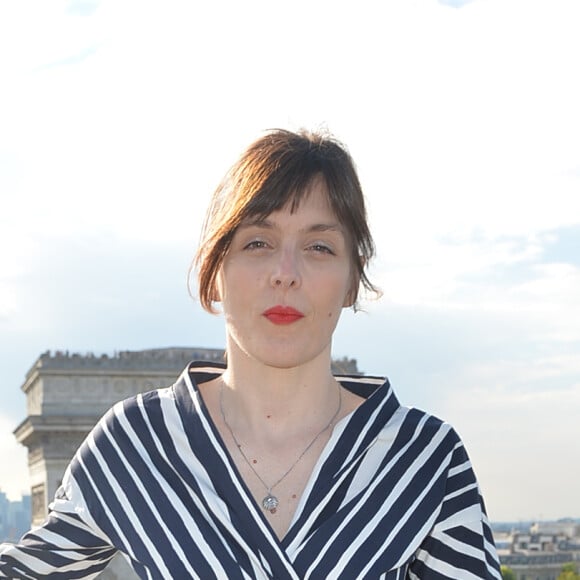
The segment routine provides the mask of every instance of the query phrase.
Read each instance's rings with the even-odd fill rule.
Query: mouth
[[[304,317],[303,313],[291,307],[277,305],[263,312],[263,316],[267,318],[271,322],[278,325],[291,324],[299,320]]]

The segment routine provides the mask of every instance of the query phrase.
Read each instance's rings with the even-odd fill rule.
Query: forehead
[[[332,206],[331,197],[324,179],[321,175],[317,175],[303,186],[290,190],[283,188],[272,190],[266,189],[258,192],[252,200],[244,207],[242,222],[248,219],[263,219],[276,212],[288,212],[292,214],[305,211],[314,211],[330,213],[336,217],[336,213]]]
[[[288,199],[282,207],[273,209],[270,213],[259,213],[247,216],[241,223],[241,227],[252,225],[262,225],[266,227],[273,227],[276,222],[289,220],[303,223],[310,229],[329,230],[334,229],[343,231],[343,227],[331,205],[325,183],[313,183],[299,196]]]

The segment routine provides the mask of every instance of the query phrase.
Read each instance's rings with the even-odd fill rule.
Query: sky
[[[345,311],[334,338],[333,355],[354,357],[363,372],[388,376],[402,403],[424,409],[450,422],[462,436],[477,473],[492,521],[580,517],[580,87],[578,76],[580,4],[575,0],[393,0],[385,2],[220,0],[215,2],[95,0],[8,0],[0,4],[0,400],[0,489],[16,500],[28,489],[26,450],[17,444],[11,431],[27,416],[21,386],[28,369],[45,350],[101,353],[177,346],[224,347],[223,319],[205,313],[187,293],[186,278],[206,206],[215,186],[243,148],[268,127],[327,129],[346,143],[359,168],[377,248],[369,276],[384,291],[380,300],[364,299],[362,312]]]

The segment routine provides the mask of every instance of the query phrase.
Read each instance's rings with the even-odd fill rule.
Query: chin
[[[240,340],[230,342],[233,352],[237,351],[246,358],[259,364],[273,369],[288,370],[310,364],[316,360],[326,360],[330,365],[330,346],[326,344],[305,344],[304,336],[301,340],[282,340],[270,337],[269,339],[244,341]]]
[[[283,352],[275,353],[274,354],[270,348],[268,354],[262,357],[256,357],[265,365],[275,369],[288,370],[300,367],[310,363],[317,359],[325,355],[325,350],[316,353],[308,352],[293,352],[287,348],[285,349],[281,349]]]

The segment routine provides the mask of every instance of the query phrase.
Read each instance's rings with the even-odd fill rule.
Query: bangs
[[[270,159],[269,168],[264,167],[264,178],[255,191],[247,192],[245,203],[240,207],[242,220],[253,218],[263,219],[273,212],[289,207],[291,214],[296,211],[301,201],[308,195],[314,182],[321,179],[329,201],[328,181],[321,163],[313,151],[305,150],[302,155],[279,160],[273,165]]]
[[[263,188],[253,196],[245,207],[241,208],[240,221],[244,221],[248,219],[265,219],[272,213],[289,207],[290,213],[295,213],[303,199],[309,194],[314,183],[319,180],[324,186],[325,193],[330,205],[330,198],[325,180],[321,174],[315,174],[307,178],[293,180],[296,182],[287,185],[282,183],[278,183]]]

